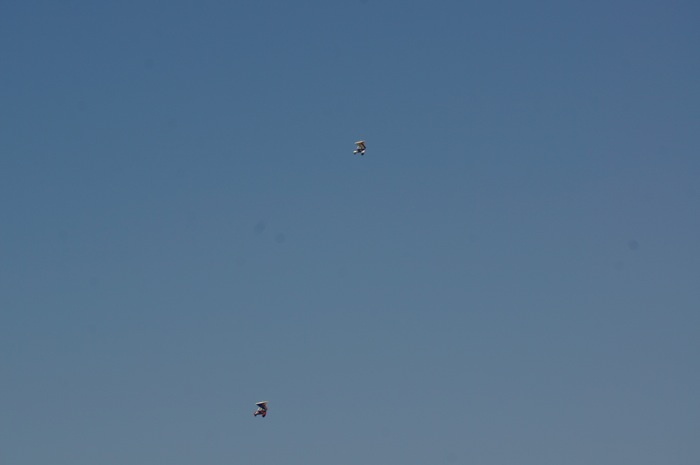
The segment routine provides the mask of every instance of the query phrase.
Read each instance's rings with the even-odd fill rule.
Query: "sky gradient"
[[[700,460],[700,106],[700,3],[688,1],[403,2],[382,0],[332,2],[28,1],[0,4],[0,462],[7,465],[380,464],[696,465]],[[270,401],[268,418],[252,418],[255,401]],[[368,141],[365,157],[351,154],[357,139]]]

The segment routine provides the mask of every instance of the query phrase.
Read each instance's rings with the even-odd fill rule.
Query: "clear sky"
[[[237,1],[26,1],[0,3],[0,463],[10,465],[176,465],[203,464],[514,465],[698,465],[700,459],[700,4],[696,1]],[[268,418],[252,418],[255,401],[270,400]],[[365,157],[351,154],[357,139],[368,141]]]

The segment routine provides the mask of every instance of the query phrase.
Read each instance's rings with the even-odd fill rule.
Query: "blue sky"
[[[4,2],[0,19],[0,455],[4,464],[364,464],[698,464],[700,423],[700,240],[700,67],[696,1],[527,2],[402,2],[383,0],[356,2],[93,2],[75,1]],[[268,418],[252,418],[255,401],[270,400]],[[368,141],[365,157],[352,155],[356,139]]]

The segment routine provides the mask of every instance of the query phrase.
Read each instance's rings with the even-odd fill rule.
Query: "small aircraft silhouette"
[[[264,418],[265,418],[268,409],[267,405],[268,401],[263,401],[261,402],[257,402],[256,404],[258,407],[256,411],[253,414],[254,417],[260,415]]]
[[[355,151],[352,153],[356,154],[359,153],[360,155],[364,155],[366,150],[365,141],[361,140],[356,142],[355,143],[357,147]]]

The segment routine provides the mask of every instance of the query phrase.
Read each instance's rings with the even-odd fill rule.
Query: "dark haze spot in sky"
[[[266,222],[263,220],[261,220],[257,222],[254,228],[254,230],[256,234],[260,234],[263,233],[266,228]]]

